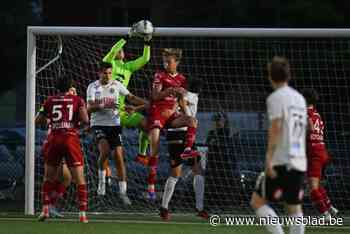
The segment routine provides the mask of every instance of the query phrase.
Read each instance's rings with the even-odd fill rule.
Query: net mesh
[[[183,58],[178,69],[187,76],[199,78],[203,84],[203,89],[200,95],[199,103],[197,143],[204,155],[202,159],[206,166],[205,177],[205,207],[212,212],[223,212],[230,213],[238,211],[244,214],[252,214],[249,202],[255,183],[256,177],[263,168],[266,145],[266,134],[265,99],[272,90],[266,76],[266,63],[275,55],[287,56],[292,64],[293,79],[290,84],[300,90],[306,87],[314,87],[319,93],[321,98],[318,108],[326,124],[326,142],[333,160],[326,171],[325,186],[334,205],[342,211],[348,211],[350,207],[350,162],[348,156],[350,152],[350,117],[349,108],[350,44],[348,39],[270,38],[245,38],[155,37],[152,42],[151,61],[142,69],[134,74],[128,89],[140,97],[148,98],[154,72],[162,67],[160,48],[175,47],[183,49]],[[89,212],[154,212],[159,206],[159,201],[151,204],[145,197],[147,169],[133,161],[137,153],[137,130],[125,129],[123,131],[128,180],[128,194],[133,203],[130,207],[123,206],[118,196],[118,184],[116,176],[114,162],[109,162],[112,169],[112,180],[105,197],[97,196],[97,163],[98,153],[90,135],[83,135],[82,140],[86,162],[85,166],[89,192]],[[36,101],[38,110],[44,99],[56,92],[54,82],[62,74],[74,78],[78,85],[77,90],[79,95],[85,98],[86,89],[89,83],[97,79],[97,65],[118,39],[117,37],[99,36],[62,36],[63,52],[58,60],[36,75]],[[195,206],[191,168],[184,167],[183,174],[177,185],[170,206],[171,210],[181,212],[193,212]],[[40,68],[56,56],[59,42],[58,36],[37,36],[37,68]],[[36,139],[35,198],[35,208],[38,212],[41,207],[40,191],[43,175],[43,162],[40,153],[40,148],[45,136],[45,131],[37,129]],[[159,178],[156,189],[160,198],[170,167],[165,138],[162,136],[159,170]],[[139,39],[130,39],[124,48],[126,53],[127,60],[134,59],[142,54],[143,42]],[[64,211],[77,211],[76,199],[74,186],[70,186],[65,199],[60,205]],[[219,129],[213,118],[216,112],[224,112],[224,130]],[[316,213],[306,192],[305,203],[305,213]]]

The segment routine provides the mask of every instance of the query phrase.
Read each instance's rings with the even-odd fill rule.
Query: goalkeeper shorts
[[[141,122],[144,118],[144,116],[138,112],[134,112],[131,114],[125,111],[121,111],[123,112],[120,112],[120,116],[121,126],[127,128],[135,128],[139,127]]]

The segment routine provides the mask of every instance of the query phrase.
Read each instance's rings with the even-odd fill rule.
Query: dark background
[[[350,4],[343,0],[334,1],[328,0],[319,1],[315,0],[284,0],[272,0],[268,1],[254,0],[190,1],[179,0],[175,1],[162,1],[158,0],[144,1],[122,0],[118,1],[108,0],[91,1],[73,0],[48,1],[38,0],[13,0],[11,1],[2,1],[0,12],[1,42],[0,53],[2,85],[0,87],[0,100],[1,112],[7,113],[0,118],[0,125],[8,127],[24,121],[25,117],[25,89],[26,67],[26,29],[28,25],[59,26],[127,26],[143,18],[150,19],[156,26],[211,27],[298,27],[341,28],[350,26],[350,16],[347,11]]]

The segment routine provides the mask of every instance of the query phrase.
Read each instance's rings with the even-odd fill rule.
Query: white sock
[[[162,207],[166,209],[168,209],[168,205],[172,197],[175,187],[176,184],[178,180],[178,178],[170,176],[167,180],[165,184],[164,190],[162,198]]]
[[[99,170],[98,173],[99,183],[105,183],[106,181],[106,170]]]
[[[126,194],[127,190],[127,182],[125,181],[120,181],[118,182],[119,186],[119,193],[122,194]]]
[[[256,215],[259,217],[267,217],[269,216],[274,217],[278,217],[274,210],[270,207],[267,205],[265,205],[261,207],[260,208],[255,210]],[[282,228],[281,225],[277,224],[279,225],[265,225],[266,228],[270,233],[275,234],[282,234],[284,233]]]
[[[202,211],[203,209],[204,190],[204,177],[201,175],[195,175],[193,180],[193,184],[195,195],[196,204],[196,208],[198,211]]]
[[[305,226],[302,224],[300,225],[291,225],[289,228],[289,233],[292,234],[304,234],[305,230]],[[303,213],[301,212],[299,213],[291,214],[290,217],[302,217],[303,215]]]

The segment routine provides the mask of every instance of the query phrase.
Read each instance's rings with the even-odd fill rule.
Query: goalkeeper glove
[[[152,34],[147,34],[143,36],[144,42],[147,44],[151,42],[152,38]]]

